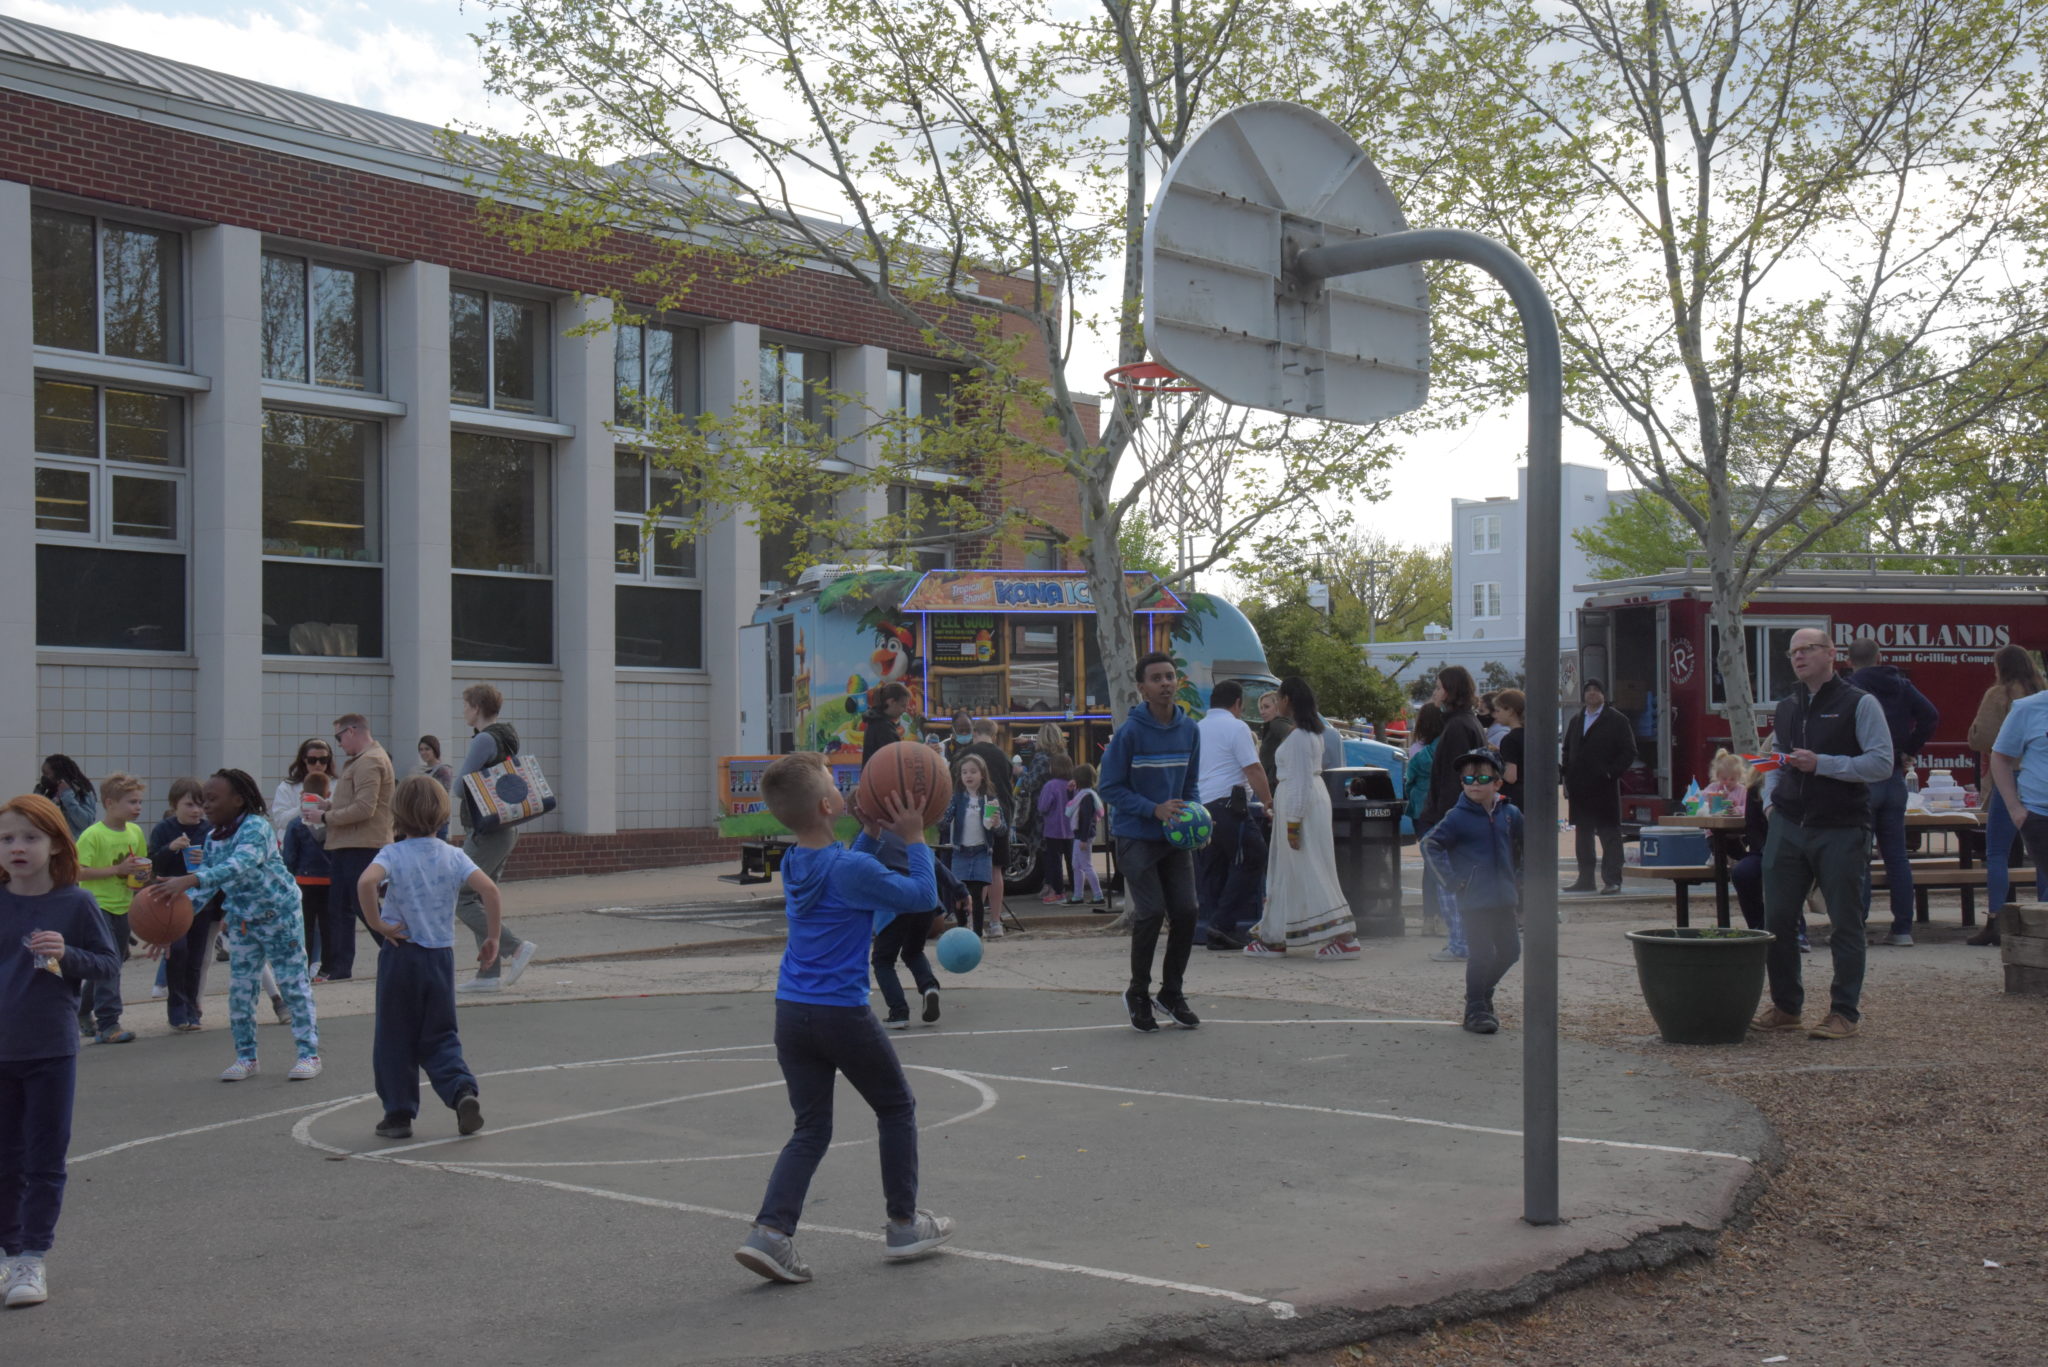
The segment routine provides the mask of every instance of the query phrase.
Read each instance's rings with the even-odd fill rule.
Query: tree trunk
[[[1710,621],[1718,634],[1719,642],[1714,661],[1723,681],[1724,714],[1729,724],[1732,750],[1745,754],[1759,753],[1759,743],[1746,630],[1742,624],[1747,591],[1734,564],[1736,551],[1727,517],[1714,517],[1708,539],[1711,590]]]
[[[1105,705],[1116,727],[1139,702],[1134,676],[1138,650],[1135,619],[1125,587],[1113,504],[1094,489],[1083,490],[1082,528],[1087,544],[1088,589],[1096,611],[1096,634],[1106,686]],[[1129,934],[1130,912],[1128,905],[1103,932],[1110,934]],[[1085,679],[1081,688],[1085,702]]]

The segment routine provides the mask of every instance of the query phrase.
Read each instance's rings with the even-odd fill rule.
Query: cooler
[[[1641,831],[1639,839],[1641,866],[1671,866],[1702,865],[1712,862],[1708,834],[1705,830],[1686,827],[1646,827]]]

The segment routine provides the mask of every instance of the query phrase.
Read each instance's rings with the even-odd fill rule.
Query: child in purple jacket
[[[1048,757],[1047,771],[1037,795],[1036,803],[1041,819],[1041,856],[1045,873],[1045,890],[1040,898],[1043,903],[1056,904],[1066,900],[1066,890],[1074,883],[1071,868],[1073,825],[1067,813],[1067,803],[1072,791],[1073,763],[1065,751],[1053,751]]]

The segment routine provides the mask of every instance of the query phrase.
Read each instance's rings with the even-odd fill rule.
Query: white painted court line
[[[1315,1105],[1246,1098],[1230,1098],[1055,1079],[974,1072],[969,1075],[986,1079],[1153,1098],[1214,1104],[1236,1105],[1383,1121],[1501,1137],[1521,1138],[1523,1132],[1518,1129],[1484,1126],[1428,1118]],[[1754,1158],[1734,1153],[1637,1142],[1566,1136],[1560,1136],[1560,1143],[1605,1147],[1717,1159],[1753,1164]]]
[[[199,1135],[240,1125],[348,1104],[369,1098],[357,1095],[340,1104],[328,1099],[301,1106],[262,1113],[157,1135],[138,1138],[68,1158],[68,1164],[75,1165],[158,1142]]]

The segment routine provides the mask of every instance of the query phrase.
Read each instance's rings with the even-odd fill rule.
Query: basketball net
[[[1120,366],[1107,372],[1104,379],[1130,401],[1137,411],[1127,452],[1136,458],[1142,474],[1150,479],[1143,499],[1150,524],[1173,537],[1175,571],[1184,571],[1205,557],[1226,528],[1231,476],[1249,414],[1235,412],[1229,404],[1160,363],[1147,361]]]

